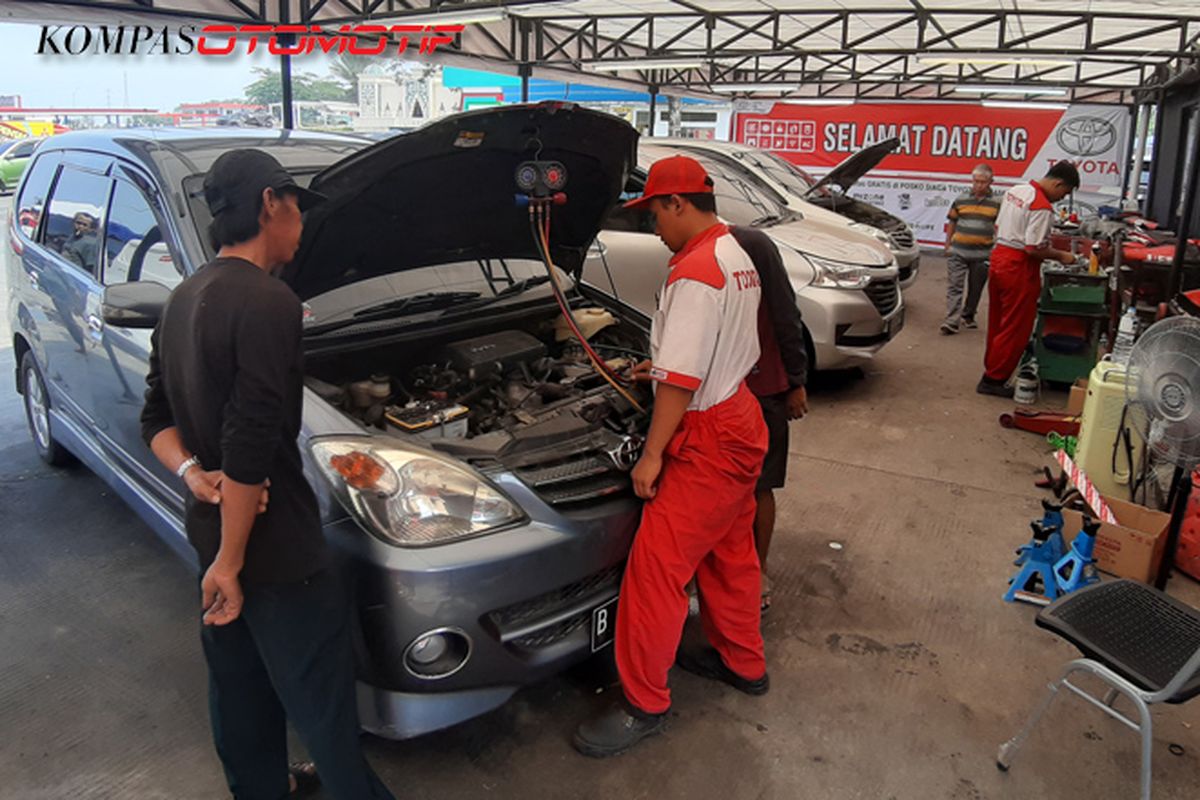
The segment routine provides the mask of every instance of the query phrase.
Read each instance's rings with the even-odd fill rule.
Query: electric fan
[[[1126,383],[1126,397],[1130,422],[1155,458],[1175,466],[1168,503],[1172,516],[1162,564],[1156,583],[1156,588],[1163,589],[1169,576],[1191,485],[1191,472],[1200,462],[1200,319],[1182,316],[1167,318],[1151,326],[1137,340],[1130,355]]]

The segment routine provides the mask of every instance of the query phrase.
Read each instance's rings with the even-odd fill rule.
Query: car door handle
[[[94,314],[90,314],[87,319],[89,327],[94,333],[102,333],[104,326],[103,320],[98,316]]]

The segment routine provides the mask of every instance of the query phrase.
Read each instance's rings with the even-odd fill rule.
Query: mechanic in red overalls
[[[760,281],[753,263],[717,216],[712,181],[696,160],[678,155],[653,164],[642,197],[626,206],[647,209],[654,217],[659,237],[674,253],[651,331],[651,361],[637,366],[640,376],[655,383],[655,405],[642,457],[631,474],[636,493],[647,501],[626,569],[619,600],[615,636],[616,660],[626,700],[580,726],[573,742],[582,754],[597,757],[619,754],[663,728],[671,700],[666,678],[676,656],[688,610],[687,584],[694,575],[700,592],[703,628],[714,649],[678,655],[681,668],[733,685],[748,694],[763,695],[769,688],[760,627],[760,568],[754,541],[755,489],[769,438],[758,402],[743,381],[759,358],[758,323]]]
[[[1011,398],[1014,390],[1006,385],[1019,363],[1034,327],[1041,284],[1040,268],[1043,260],[1056,260],[1068,265],[1076,260],[1073,254],[1052,248],[1049,243],[1053,212],[1052,205],[1079,187],[1080,179],[1076,166],[1066,161],[1059,161],[1041,179],[1012,187],[1005,194],[997,217],[995,243],[990,259],[988,290],[989,300],[985,372],[976,388],[978,393]]]

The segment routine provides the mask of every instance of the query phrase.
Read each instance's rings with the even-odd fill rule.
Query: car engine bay
[[[403,348],[406,359],[394,348],[313,360],[309,362],[307,388],[363,426],[418,439],[422,444],[479,465],[497,462],[515,470],[529,484],[557,485],[560,490],[580,478],[598,478],[603,471],[627,472],[635,462],[650,420],[592,368],[587,355],[559,316],[444,343],[421,342]],[[645,334],[623,325],[606,309],[575,309],[576,322],[613,372],[627,375],[648,350]],[[650,401],[650,391],[631,385],[624,387],[646,407]],[[611,481],[603,495],[616,491]]]

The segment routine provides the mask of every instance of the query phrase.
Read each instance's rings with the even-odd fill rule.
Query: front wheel
[[[32,352],[26,352],[21,363],[22,384],[24,388],[24,403],[27,421],[31,437],[40,458],[49,465],[58,467],[70,464],[74,461],[73,456],[53,436],[49,394]]]

